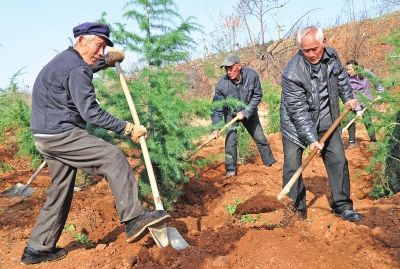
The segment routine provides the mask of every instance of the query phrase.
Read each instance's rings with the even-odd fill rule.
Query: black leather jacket
[[[236,111],[230,111],[228,108],[224,107],[213,110],[212,117],[212,123],[215,124],[219,123],[222,119],[222,116],[230,115],[235,117],[237,112],[241,111],[247,120],[250,116],[257,115],[258,110],[257,107],[261,101],[263,95],[261,86],[259,78],[257,72],[250,68],[242,67],[240,71],[242,80],[240,89],[240,93],[238,93],[238,87],[226,74],[220,79],[215,88],[215,93],[213,101],[220,101],[229,97],[236,97],[248,105],[246,109],[240,108]]]
[[[318,141],[317,128],[320,107],[318,83],[317,79],[312,73],[311,65],[306,59],[300,49],[292,58],[286,66],[282,76],[282,91],[280,109],[280,127],[282,135],[301,147],[305,148],[310,144]],[[327,82],[329,97],[329,108],[333,122],[340,116],[339,97],[345,103],[353,98],[352,92],[344,66],[341,63],[336,51],[332,48],[326,46],[325,51],[329,59],[327,63]]]

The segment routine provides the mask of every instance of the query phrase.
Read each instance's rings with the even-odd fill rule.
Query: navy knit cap
[[[73,28],[73,33],[75,38],[76,38],[82,35],[95,35],[101,37],[105,39],[108,46],[113,47],[113,42],[109,39],[110,31],[109,27],[106,25],[102,23],[94,22],[85,22]]]

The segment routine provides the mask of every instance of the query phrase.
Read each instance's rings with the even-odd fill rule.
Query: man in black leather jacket
[[[235,112],[226,107],[221,107],[213,110],[212,119],[213,124],[218,124],[224,116],[225,122],[231,121],[234,117],[239,116],[238,120],[231,127],[237,127],[240,120],[254,140],[260,153],[264,165],[269,166],[276,166],[277,170],[282,169],[280,164],[275,160],[266,137],[265,136],[259,119],[257,107],[261,100],[262,96],[262,90],[258,75],[253,69],[242,67],[239,57],[233,54],[229,54],[225,59],[220,68],[225,68],[226,74],[220,79],[215,88],[215,93],[213,101],[220,101],[229,97],[243,101],[248,106],[245,108],[239,107]],[[226,163],[225,161],[226,175],[228,177],[236,175],[237,145],[237,133],[236,129],[232,128],[227,130],[225,145]],[[217,130],[213,132],[216,137],[219,137],[220,133]]]
[[[300,49],[292,58],[286,66],[282,76],[282,90],[280,110],[280,126],[283,139],[284,162],[283,169],[283,186],[285,186],[301,165],[303,150],[308,146],[312,149],[317,147],[323,159],[328,175],[332,197],[331,207],[334,214],[339,215],[349,221],[358,221],[362,219],[361,215],[353,210],[353,203],[350,197],[350,184],[348,164],[344,151],[339,126],[324,143],[318,143],[319,139],[323,136],[332,124],[340,116],[339,97],[346,106],[354,110],[357,104],[357,100],[353,96],[346,72],[335,50],[326,46],[326,40],[321,29],[317,27],[311,26],[299,31],[297,37]],[[288,195],[293,201],[293,205],[296,209],[296,212],[305,217],[307,212],[306,201],[306,191],[301,174],[298,180],[291,189]]]

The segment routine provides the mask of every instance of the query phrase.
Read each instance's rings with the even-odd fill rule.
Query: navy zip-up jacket
[[[96,96],[92,82],[93,76],[92,68],[84,61],[78,51],[71,47],[70,47],[52,59],[40,72],[34,84],[32,95],[32,107],[30,131],[35,134],[59,134],[70,130],[76,127],[85,129],[87,123],[118,133],[122,133],[125,127],[126,123],[101,109],[96,100]]]

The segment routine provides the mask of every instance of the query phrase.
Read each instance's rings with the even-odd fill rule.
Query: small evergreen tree
[[[400,55],[400,27],[388,37],[383,40],[394,45],[395,50],[387,55],[387,61],[390,67],[388,71],[392,75],[386,79],[380,80],[370,77],[374,83],[381,82],[386,89],[384,93],[381,93],[382,99],[378,100],[378,103],[385,102],[385,110],[380,110],[370,109],[371,113],[374,118],[373,123],[374,128],[378,130],[379,141],[373,149],[372,161],[366,170],[376,175],[376,179],[374,188],[371,192],[372,198],[378,198],[391,195],[400,191],[400,115],[399,111],[400,95],[398,88],[400,84],[400,63],[399,59]]]
[[[19,151],[17,153],[18,156],[29,156],[31,159],[31,166],[37,166],[41,161],[41,156],[35,146],[32,134],[29,132],[30,124],[30,107],[26,99],[23,98],[25,93],[19,91],[17,82],[16,81],[17,77],[21,75],[22,70],[20,70],[15,74],[14,74],[10,81],[10,85],[5,89],[0,91],[0,115],[2,115],[0,118],[0,139],[2,139],[6,130],[15,130],[18,138]]]

